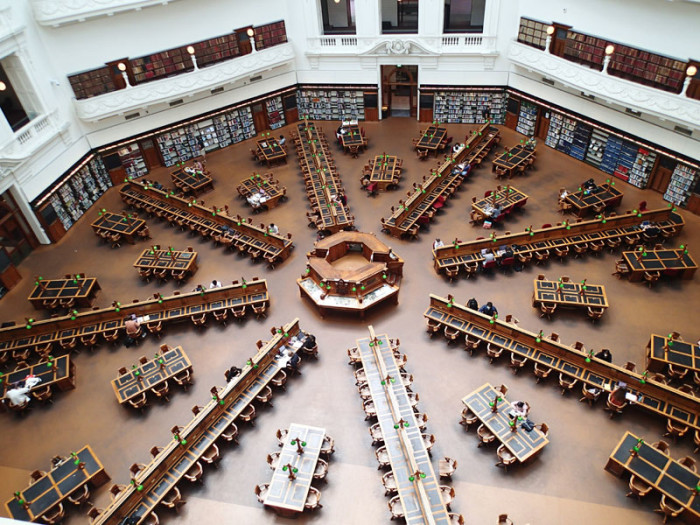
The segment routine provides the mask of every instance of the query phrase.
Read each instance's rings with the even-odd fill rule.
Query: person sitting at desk
[[[471,165],[465,162],[464,162],[459,164],[458,164],[453,168],[452,173],[455,174],[459,173],[461,177],[465,177],[469,172]]]
[[[130,337],[138,335],[140,326],[138,319],[135,314],[131,314],[130,316],[126,318],[125,323],[125,327],[127,336]]]
[[[340,141],[341,141],[343,135],[347,133],[347,131],[341,123],[336,132],[336,136],[339,142]]]
[[[490,250],[486,249],[482,249],[481,253],[484,259],[483,263],[489,263],[495,261],[495,257],[493,253]]]
[[[452,151],[454,153],[456,153],[460,151],[460,149],[465,145],[458,143],[457,143],[453,146]]]
[[[478,310],[479,312],[490,316],[496,315],[499,313],[498,312],[495,306],[489,301]]]
[[[612,359],[611,352],[607,349],[602,349],[601,351],[595,354],[595,357],[605,361],[609,363],[612,363]]]
[[[268,228],[269,232],[273,234],[279,234],[279,228],[273,223],[271,223]]]
[[[196,292],[204,292],[205,290],[204,286],[200,284],[199,284],[191,291]]]
[[[466,307],[472,310],[477,310],[479,309],[477,300],[474,298],[472,298],[467,302]]]
[[[199,160],[195,160],[193,163],[193,169],[195,173],[202,173],[203,171],[203,167],[202,163]]]
[[[287,363],[286,368],[287,368],[300,374],[299,366],[301,359],[297,353],[292,351],[293,350],[288,350],[288,355],[292,355]]]
[[[597,187],[593,178],[591,178],[583,182],[581,186],[582,186],[583,190],[592,191]]]
[[[282,135],[280,135],[278,141],[277,141],[280,146],[284,146],[284,145],[286,142],[286,140],[284,136]]]
[[[512,418],[521,417],[519,418],[526,419],[528,416],[530,411],[530,407],[528,403],[523,401],[514,401],[511,406],[512,407],[508,414]]]
[[[241,374],[242,370],[238,367],[234,365],[229,369],[225,371],[225,378],[227,382],[229,382]]]
[[[27,395],[32,388],[42,381],[42,379],[33,375],[30,375],[25,378],[24,386],[20,386],[21,382],[16,383],[13,388],[7,391],[5,395],[10,406],[20,407],[21,406],[27,404],[31,401],[31,398]]]
[[[436,238],[433,244],[433,248],[434,250],[443,246],[444,246],[444,244],[441,240],[440,238]]]
[[[624,406],[627,401],[626,397],[627,393],[627,384],[623,382],[619,382],[615,388],[610,395],[610,401],[614,404],[618,406]]]
[[[642,227],[642,229],[644,233],[647,237],[657,237],[660,233],[661,231],[659,227],[654,224],[650,223],[644,224],[643,222]]]
[[[502,210],[500,204],[496,204],[495,206],[491,208],[490,216],[492,219],[496,219],[502,214]]]
[[[532,151],[536,148],[537,142],[534,136],[533,136],[529,138],[528,138],[525,143],[525,147],[527,150]]]
[[[219,281],[215,279],[211,281],[210,288],[210,289],[219,288],[223,287],[222,286],[222,283]]]
[[[302,346],[308,350],[313,349],[316,344],[316,339],[314,335],[310,334],[306,334],[306,337],[304,342]]]

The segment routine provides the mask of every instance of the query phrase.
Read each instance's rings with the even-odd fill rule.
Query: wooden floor
[[[612,421],[600,405],[594,408],[578,402],[580,390],[562,397],[554,379],[538,386],[529,367],[514,377],[504,362],[491,365],[483,354],[471,357],[459,347],[426,336],[424,318],[429,293],[453,294],[459,302],[492,300],[502,315],[513,313],[527,330],[557,331],[566,344],[580,339],[589,349],[611,348],[615,363],[633,361],[642,368],[649,334],[676,331],[693,341],[699,338],[700,280],[664,282],[652,289],[612,277],[617,253],[555,263],[504,275],[500,273],[449,283],[434,273],[430,254],[433,238],[469,240],[486,233],[468,224],[471,198],[496,187],[490,160],[475,172],[416,242],[399,241],[380,232],[380,220],[436,162],[419,162],[410,146],[422,125],[410,119],[391,118],[380,123],[364,123],[371,147],[357,160],[332,147],[359,230],[375,233],[406,261],[398,306],[388,305],[372,312],[365,321],[329,315],[323,320],[299,295],[295,279],[303,273],[316,231],[307,228],[305,187],[293,155],[288,164],[271,170],[288,189],[289,202],[253,217],[255,222],[276,223],[283,233],[292,232],[296,248],[291,257],[273,271],[148,218],[154,243],[179,249],[191,246],[199,253],[197,274],[184,287],[256,276],[268,279],[272,305],[268,318],[195,331],[188,323],[169,329],[161,342],[149,337],[137,348],[103,346],[76,356],[77,389],[57,395],[54,406],[37,407],[24,418],[0,413],[0,496],[4,501],[26,485],[33,469],[47,469],[51,457],[91,445],[115,483],[127,483],[129,464],[149,461],[149,448],[170,441],[170,427],[190,421],[190,407],[210,400],[209,388],[224,383],[223,370],[243,363],[270,330],[298,316],[304,329],[316,334],[321,352],[319,361],[303,362],[303,375],[291,380],[287,391],[274,398],[274,407],[261,409],[255,428],[243,428],[239,447],[224,447],[220,469],[206,469],[203,485],[182,487],[188,503],[178,517],[163,509],[160,521],[176,523],[281,523],[274,513],[264,510],[253,493],[255,485],[271,480],[265,454],[278,450],[275,430],[296,422],[325,428],[337,441],[326,484],[321,484],[323,509],[301,519],[299,523],[389,523],[389,512],[351,367],[347,365],[346,349],[367,334],[366,324],[401,341],[420,401],[419,408],[429,415],[428,431],[436,435],[434,467],[441,456],[456,458],[459,464],[453,483],[457,494],[452,508],[472,524],[494,524],[499,513],[508,513],[517,525],[633,523],[660,523],[657,494],[640,503],[625,497],[627,482],[603,471],[607,457],[627,429],[653,442],[664,432],[665,421],[632,409]],[[0,320],[40,316],[27,301],[35,276],[54,277],[73,272],[98,277],[102,289],[95,304],[101,306],[173,291],[175,284],[142,283],[132,265],[145,246],[142,242],[112,250],[94,235],[89,226],[100,208],[122,211],[117,189],[111,189],[58,244],[39,248],[18,267],[25,279],[0,302]],[[550,425],[550,444],[533,464],[506,472],[496,467],[495,448],[478,449],[474,431],[466,434],[459,424],[462,396],[486,382],[509,385],[509,400],[526,399],[532,407],[531,419]],[[136,363],[141,355],[152,356],[161,343],[181,345],[193,362],[195,386],[187,392],[175,391],[169,404],[154,403],[143,416],[117,404],[110,383],[120,367]],[[541,144],[535,169],[512,183],[531,197],[524,209],[508,218],[498,231],[516,230],[562,220],[555,207],[560,186],[572,190],[591,176],[601,184],[607,178],[603,173]],[[579,312],[558,312],[552,321],[543,320],[531,306],[532,281],[539,272],[554,280],[562,275],[606,286],[611,307],[600,323],[593,325]],[[267,172],[249,159],[250,141],[208,155],[208,165],[215,180],[215,191],[200,196],[209,205],[230,205],[232,212],[250,215],[234,188],[254,171]],[[368,199],[360,188],[359,172],[369,157],[386,152],[404,159],[405,175],[399,190]],[[624,195],[622,211],[647,200],[650,208],[666,206],[660,194],[617,182]],[[688,242],[697,261],[700,256],[700,218],[683,212],[687,224],[678,242]],[[670,444],[673,458],[693,454],[692,439]],[[109,502],[107,484],[92,497],[100,509]],[[523,136],[504,128],[502,146],[516,144]],[[170,186],[169,169],[161,168],[148,176]],[[470,126],[450,125],[448,135],[462,138]],[[84,511],[70,510],[69,522],[85,523]],[[330,140],[338,123],[322,124]]]

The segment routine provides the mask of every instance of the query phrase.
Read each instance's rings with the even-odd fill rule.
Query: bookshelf
[[[260,26],[254,27],[255,35],[254,34],[256,49],[261,50],[276,45],[287,42],[286,30],[284,21],[280,21]]]
[[[572,61],[581,63],[595,69],[602,69],[605,52],[605,48],[609,43],[605,40],[573,31],[568,31],[566,43],[564,50],[564,57]]]
[[[149,172],[139,146],[138,143],[132,143],[120,148],[117,151],[122,165],[128,177],[137,178],[142,176]]]
[[[540,49],[545,49],[546,39],[546,31],[549,24],[521,17],[517,41]]]
[[[434,96],[433,119],[442,123],[455,123],[480,124],[486,122],[485,113],[487,113],[494,124],[504,124],[506,95],[504,89],[496,91],[452,91],[436,92]]]
[[[608,68],[610,74],[624,78],[660,89],[676,93],[680,92],[684,80],[687,63],[672,58],[666,57],[620,44],[615,44],[615,49]]]
[[[684,205],[687,203],[697,178],[697,170],[680,163],[676,165],[663,198],[668,201],[676,205]]]
[[[238,36],[234,33],[225,35],[192,44],[195,50],[198,67],[205,67],[208,65],[239,56],[241,53],[238,44]]]
[[[61,180],[58,185],[49,192],[46,197],[42,198],[36,206],[41,206],[44,202],[48,201],[46,205],[52,208],[65,230],[67,230],[91,207],[104,192],[112,186],[112,182],[100,157],[94,157],[76,170],[66,179]]]
[[[97,69],[71,75],[67,77],[77,99],[84,99],[114,91],[116,90],[108,67],[104,66]]]
[[[266,100],[265,103],[267,111],[268,121],[269,128],[272,130],[280,128],[286,124],[283,105],[281,96],[277,96]]]
[[[592,130],[591,137],[585,159],[586,162],[600,169],[606,144],[610,135],[604,131],[596,128]]]
[[[533,103],[526,101],[522,101],[519,112],[518,123],[515,130],[529,137],[535,134],[534,132],[537,120],[538,107]]]
[[[176,48],[145,56],[129,60],[134,82],[138,84],[187,71],[193,70],[193,66],[190,55],[187,53],[185,48]]]
[[[246,106],[208,118],[203,118],[194,122],[176,128],[172,128],[156,137],[156,142],[158,146],[165,166],[169,167],[181,162],[185,162],[199,155],[199,146],[198,139],[203,139],[205,151],[213,151],[253,137],[256,133],[250,108]]]
[[[633,165],[629,172],[629,177],[628,182],[639,188],[646,188],[652,171],[656,162],[656,153],[640,147],[637,152]]]
[[[365,118],[364,107],[364,92],[360,90],[340,90],[318,89],[300,89],[297,93],[297,106],[300,119],[307,118],[314,120],[357,120]]]

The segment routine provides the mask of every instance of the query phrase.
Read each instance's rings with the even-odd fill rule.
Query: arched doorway
[[[416,117],[417,113],[418,66],[392,65],[381,66],[382,80],[382,106],[388,109],[386,116]]]

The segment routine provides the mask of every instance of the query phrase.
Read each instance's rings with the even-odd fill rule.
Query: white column
[[[27,223],[41,244],[50,244],[51,242],[41,225],[36,216],[19,184],[13,184],[9,189],[11,192]]]

